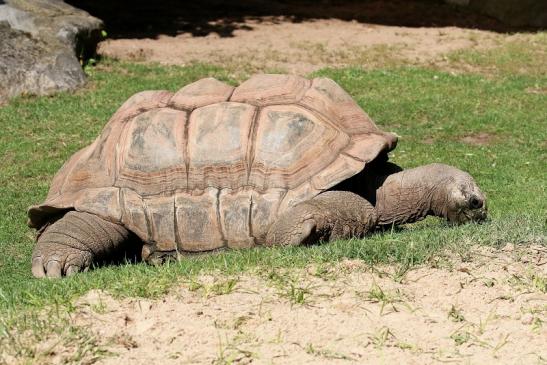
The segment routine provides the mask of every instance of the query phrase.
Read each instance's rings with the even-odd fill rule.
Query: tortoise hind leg
[[[284,246],[316,243],[320,241],[330,241],[355,237],[362,237],[376,226],[377,216],[374,208],[367,200],[356,194],[346,191],[328,191],[298,205],[282,214],[271,226],[266,237],[266,245],[280,245]]]
[[[32,272],[35,277],[56,277],[67,276],[80,271],[88,269],[93,263],[106,258],[118,251],[129,238],[130,232],[122,226],[105,220],[95,215],[83,212],[71,211],[49,226],[45,230],[38,238],[32,257]]]

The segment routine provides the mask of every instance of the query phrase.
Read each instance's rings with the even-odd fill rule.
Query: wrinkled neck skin
[[[418,221],[423,219],[429,215],[433,215],[446,218],[447,214],[446,210],[447,196],[445,187],[450,179],[450,176],[440,173],[430,165],[406,170],[386,176],[379,177],[383,182],[376,191],[376,208],[379,219],[377,224],[379,227],[404,224]]]

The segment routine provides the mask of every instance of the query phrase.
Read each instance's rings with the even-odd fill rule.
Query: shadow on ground
[[[233,37],[235,29],[253,30],[252,26],[245,22],[250,19],[259,22],[264,19],[297,22],[310,21],[314,19],[329,19],[352,20],[364,23],[413,27],[434,27],[453,26],[506,33],[525,29],[510,27],[493,18],[475,13],[469,10],[444,3],[440,0],[326,0],[318,1],[304,0],[290,1],[242,0],[238,1],[204,0],[197,2],[186,2],[174,0],[159,0],[155,1],[143,0],[67,0],[66,2],[85,10],[104,21],[110,38],[155,38],[161,35],[173,36],[185,33],[198,37],[214,33],[221,37]]]

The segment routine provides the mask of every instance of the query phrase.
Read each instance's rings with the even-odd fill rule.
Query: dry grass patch
[[[447,63],[443,68],[448,67],[448,69],[452,68],[458,71],[471,72],[476,72],[488,75],[513,75],[547,76],[547,32],[540,32],[538,33],[524,33],[501,37],[497,37],[494,45],[485,49],[464,49],[455,51],[447,55]],[[536,85],[528,89],[528,92],[543,93],[546,85]]]

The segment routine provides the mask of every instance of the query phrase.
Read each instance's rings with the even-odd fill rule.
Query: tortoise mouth
[[[487,210],[486,206],[476,209],[462,209],[456,214],[452,217],[448,217],[449,222],[457,225],[471,222],[478,223],[482,223],[486,221],[488,217]]]

